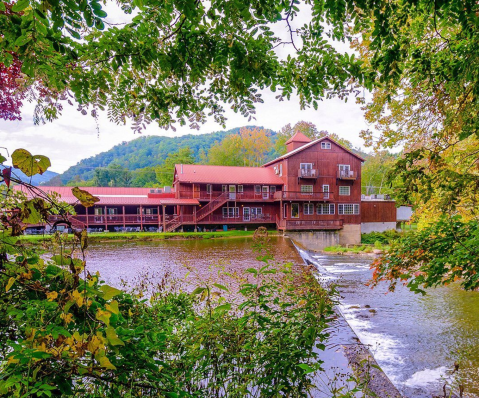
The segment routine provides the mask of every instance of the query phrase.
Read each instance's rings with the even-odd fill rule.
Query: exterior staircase
[[[196,214],[196,222],[200,221],[209,215],[229,200],[229,192],[223,192],[222,194],[201,208]],[[171,232],[175,230],[183,224],[183,216],[178,216],[169,221],[165,226],[165,232]],[[188,221],[191,222],[191,220]]]
[[[220,207],[229,200],[229,192],[223,192],[221,195],[211,201],[206,205],[199,210],[196,214],[196,221],[200,221]]]

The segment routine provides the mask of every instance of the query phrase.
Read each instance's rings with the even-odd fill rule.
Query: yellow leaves
[[[116,370],[116,367],[112,364],[111,363],[109,359],[105,356],[99,359],[100,366],[107,369]]]
[[[120,339],[118,337],[114,328],[110,327],[106,329],[106,335],[107,339],[110,344],[110,345],[115,346],[119,345],[123,346],[125,345],[123,341]]]
[[[69,313],[68,314],[64,313],[63,312],[60,316],[62,320],[63,320],[66,325],[70,324],[73,320],[73,314]]]
[[[24,149],[18,149],[13,152],[12,158],[13,167],[19,169],[23,172],[30,177],[37,174],[43,174],[51,165],[49,158],[41,155],[33,155],[28,151]]]
[[[119,295],[122,291],[120,290],[107,285],[102,285],[100,288],[100,289],[103,293],[103,299],[107,301],[116,296],[117,295]]]
[[[72,193],[80,202],[84,207],[90,207],[94,205],[96,203],[100,201],[101,200],[97,197],[92,195],[88,192],[84,190],[79,189],[78,187],[74,187],[73,189],[72,187]]]
[[[105,308],[109,311],[114,314],[119,314],[119,311],[118,302],[115,300],[108,304],[106,304]]]
[[[103,322],[108,326],[110,325],[110,320],[111,314],[109,311],[105,311],[99,308],[98,308],[95,316],[97,320],[99,320]]]
[[[13,285],[16,280],[15,278],[11,277],[8,281],[8,283],[7,283],[5,291],[8,292]]]
[[[58,296],[58,292],[54,291],[53,291],[51,292],[50,292],[46,294],[48,302],[49,300],[50,302],[55,300]]]
[[[105,350],[104,349],[105,347],[104,340],[100,333],[97,333],[97,335],[92,336],[87,345],[87,349],[94,355],[101,349]]]

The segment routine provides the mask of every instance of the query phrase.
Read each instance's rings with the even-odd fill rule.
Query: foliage
[[[129,187],[132,183],[133,177],[131,172],[127,169],[117,164],[111,164],[106,168],[98,168],[94,170],[93,186],[104,187]]]
[[[0,30],[3,36],[0,46],[0,61],[8,67],[13,61],[12,51],[22,64],[22,71],[25,75],[24,89],[35,99],[34,91],[40,84],[49,92],[37,109],[37,121],[45,114],[49,120],[59,115],[56,103],[76,100],[82,113],[96,117],[99,110],[108,108],[110,120],[123,124],[128,117],[134,121],[134,129],[138,131],[152,119],[163,127],[172,127],[175,123],[188,124],[194,129],[209,116],[224,126],[224,103],[247,118],[255,114],[255,104],[263,102],[258,90],[268,88],[279,93],[279,99],[288,98],[294,93],[298,94],[302,108],[311,105],[318,108],[318,101],[327,96],[347,97],[355,81],[364,81],[359,62],[354,56],[338,53],[326,38],[345,40],[348,36],[349,11],[359,16],[353,5],[333,2],[307,2],[311,10],[300,11],[295,2],[281,0],[248,2],[218,0],[206,3],[189,0],[163,2],[138,0],[132,1],[104,2],[121,8],[121,20],[106,21],[107,14],[100,1],[85,2],[22,0],[2,2],[0,12]],[[292,53],[281,60],[274,48],[281,45],[291,46]],[[285,27],[290,34],[290,40],[283,42],[275,33],[276,27]],[[309,18],[297,29],[291,28],[291,21],[303,14]],[[325,32],[325,24],[333,27]]]
[[[16,57],[8,68],[2,63],[0,63],[0,119],[8,120],[12,121],[17,120],[21,120],[21,115],[22,99],[26,96],[19,89],[18,79],[21,79],[21,63]]]
[[[227,136],[220,142],[216,142],[210,149],[208,153],[208,164],[213,165],[238,166],[244,166],[257,167],[266,162],[267,155],[271,147],[271,141],[267,130],[256,128],[252,129],[243,127],[238,134],[232,134]]]
[[[466,217],[475,217],[479,179],[477,173],[477,151],[479,134],[477,117],[479,101],[479,33],[477,16],[479,5],[472,1],[429,2],[425,1],[394,1],[384,14],[375,16],[379,20],[387,19],[387,28],[396,33],[387,40],[379,40],[368,28],[364,26],[362,41],[356,43],[366,65],[382,74],[382,85],[376,88],[372,101],[365,106],[366,118],[381,133],[375,145],[384,149],[399,145],[404,146],[404,157],[398,161],[390,174],[391,179],[399,179],[403,182],[396,186],[396,195],[401,201],[412,200],[417,207],[417,214],[424,223],[437,218],[444,212],[458,212]],[[363,136],[373,145],[373,131],[364,131]]]
[[[400,182],[395,180],[391,181],[390,174],[395,164],[395,162],[398,156],[387,151],[378,151],[371,155],[367,156],[361,168],[361,180],[362,186],[361,188],[362,194],[368,195],[375,194],[392,194],[395,192],[395,188]]]
[[[390,244],[398,239],[405,234],[401,233],[395,230],[389,230],[382,232],[375,232],[365,233],[361,234],[361,243],[366,244],[374,244],[377,242],[384,244]]]
[[[174,169],[176,164],[191,164],[195,163],[195,159],[193,153],[191,149],[187,147],[179,149],[178,151],[169,154],[161,165],[155,168],[156,177],[159,185],[162,186],[172,186],[174,177]]]
[[[420,230],[407,233],[398,240],[394,241],[387,255],[373,262],[374,270],[373,285],[385,280],[390,283],[390,290],[394,290],[398,282],[405,284],[414,292],[424,293],[424,289],[459,281],[462,287],[467,290],[476,290],[479,286],[479,271],[477,263],[479,242],[479,224],[477,220],[465,222],[458,216],[452,217],[442,216],[439,220]]]
[[[157,136],[144,136],[115,146],[110,150],[81,161],[76,165],[71,167],[60,176],[63,184],[69,184],[73,180],[77,181],[71,184],[85,186],[85,184],[80,184],[78,181],[87,181],[93,179],[96,168],[104,168],[112,164],[118,165],[132,172],[133,177],[132,186],[144,186],[134,182],[137,176],[136,171],[140,174],[144,171],[149,174],[148,168],[154,167],[162,164],[169,154],[177,151],[181,148],[188,147],[193,151],[195,158],[195,162],[202,162],[201,154],[207,153],[212,145],[217,141],[222,141],[227,135],[238,133],[240,129],[236,128],[228,131],[221,131],[208,134],[194,135],[190,134],[177,137]],[[273,138],[275,133],[271,132]],[[148,179],[150,185],[152,180]]]

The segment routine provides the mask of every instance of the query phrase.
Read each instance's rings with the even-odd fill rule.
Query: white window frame
[[[331,203],[318,203],[316,207],[316,214],[319,215],[334,215],[335,213],[335,205]]]
[[[260,207],[251,207],[251,218],[254,219],[263,214],[262,210],[264,210]]]
[[[313,185],[302,185],[300,186],[301,194],[306,195],[312,195],[313,193]]]
[[[351,187],[349,186],[339,186],[339,195],[342,196],[350,196]]]
[[[243,193],[244,191],[243,185],[238,185],[237,188],[237,192],[239,193]]]
[[[107,214],[111,216],[116,215],[118,215],[118,209],[116,208],[107,208]]]
[[[273,195],[276,191],[276,186],[270,186],[270,194],[271,194]]]
[[[261,185],[255,185],[254,188],[254,193],[257,194],[261,194],[262,190],[261,192]]]
[[[314,205],[313,203],[303,203],[303,214],[306,215],[313,215],[315,214]]]
[[[305,170],[312,170],[313,168],[313,163],[300,163],[300,169]]]
[[[346,204],[338,204],[338,214],[341,215],[359,215],[360,211],[359,204],[348,203]]]
[[[223,218],[239,218],[239,208],[237,207],[224,207],[223,206],[222,211]]]
[[[291,211],[291,217],[292,219],[296,219],[299,218],[300,214],[299,213],[300,208],[299,207],[299,203],[291,203],[291,207],[290,205]],[[295,217],[293,214],[293,206],[297,206],[298,212],[297,210],[297,214]]]
[[[210,184],[206,184],[206,192],[207,194],[211,194],[212,192],[212,185]]]
[[[331,142],[327,142],[328,141],[324,142],[321,142],[321,149],[331,149]]]
[[[222,185],[222,193],[227,192],[228,192],[228,185]]]
[[[100,207],[95,207],[94,210],[94,214],[95,216],[99,216],[103,215],[103,211],[104,209]]]

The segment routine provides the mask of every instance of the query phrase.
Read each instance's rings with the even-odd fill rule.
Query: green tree
[[[392,194],[394,190],[390,183],[390,174],[398,156],[387,151],[380,151],[368,156],[362,166],[361,171],[362,193],[367,195],[376,194]]]
[[[208,153],[208,164],[214,165],[237,166],[259,166],[265,162],[267,154],[271,147],[271,140],[267,131],[260,128],[251,129],[245,127],[240,130],[239,134],[228,135],[223,141],[217,143],[211,147]]]
[[[173,184],[174,174],[174,168],[176,164],[195,164],[195,158],[193,153],[190,148],[186,147],[179,150],[168,155],[164,162],[159,166],[155,168],[156,177],[159,185],[162,186],[170,186]]]
[[[156,176],[155,167],[146,167],[140,169],[134,170],[132,173],[133,178],[131,186],[136,187],[154,187],[158,185],[158,181]]]

